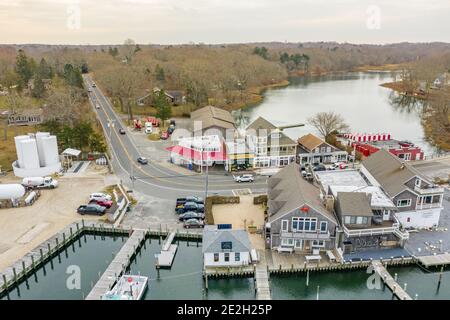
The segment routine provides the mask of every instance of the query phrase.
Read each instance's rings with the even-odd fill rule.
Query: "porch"
[[[284,270],[297,270],[307,268],[327,268],[331,266],[337,266],[341,265],[342,260],[339,256],[339,254],[336,249],[331,250],[336,259],[335,261],[331,261],[326,252],[327,251],[320,251],[320,260],[308,261],[306,257],[310,255],[310,253],[300,251],[296,251],[292,253],[280,253],[275,250],[266,249],[266,259],[267,267],[270,272],[274,272]]]

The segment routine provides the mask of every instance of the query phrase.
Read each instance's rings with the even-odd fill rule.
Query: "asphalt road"
[[[136,160],[140,155],[137,147],[132,140],[127,134],[123,135],[119,134],[119,129],[122,128],[126,129],[126,126],[114,111],[110,102],[104,95],[98,87],[94,87],[89,95],[92,104],[103,127],[112,155],[111,161],[115,172],[126,186],[138,192],[155,197],[166,199],[172,199],[182,196],[194,195],[205,196],[206,175],[195,173],[183,175],[166,167],[162,167],[156,163],[149,161],[148,165],[140,165]],[[208,194],[224,194],[229,195],[240,189],[249,189],[254,193],[261,193],[266,191],[266,177],[257,176],[254,183],[237,184],[231,176],[209,175],[208,180]],[[93,82],[89,75],[85,75],[84,79],[88,87],[92,87]],[[133,180],[129,177],[136,177]],[[99,108],[94,108],[98,104]]]

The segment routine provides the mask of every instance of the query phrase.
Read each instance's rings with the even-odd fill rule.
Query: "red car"
[[[91,203],[95,203],[99,205],[107,208],[111,208],[112,204],[113,206],[113,201],[111,200],[102,199],[100,200],[92,200]]]
[[[167,140],[169,138],[170,134],[169,135],[168,131],[163,131],[160,137],[162,140]]]

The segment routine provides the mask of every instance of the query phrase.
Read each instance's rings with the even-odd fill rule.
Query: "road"
[[[109,100],[102,92],[99,87],[92,88],[93,79],[88,75],[84,75],[84,79],[87,87],[91,87],[92,91],[89,95],[93,107],[98,106],[95,110],[103,128],[112,154],[112,165],[116,174],[126,186],[134,190],[150,196],[165,199],[175,199],[176,197],[192,195],[205,196],[205,189],[206,175],[195,173],[189,174],[182,174],[169,168],[150,161],[148,165],[139,165],[136,160],[140,155],[137,147],[134,142],[127,134],[122,135],[118,132],[120,128],[126,129],[126,125],[122,122],[120,118],[113,109]],[[235,191],[241,189],[249,189],[254,193],[261,193],[266,191],[266,177],[256,177],[255,183],[239,184],[236,183],[231,176],[209,175],[208,190],[208,194],[218,194],[231,195]],[[129,177],[136,177],[133,180]]]

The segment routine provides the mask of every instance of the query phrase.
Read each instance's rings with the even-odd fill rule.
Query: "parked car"
[[[236,176],[235,175],[234,180],[239,183],[244,182],[254,182],[254,178],[253,175],[249,174],[245,174],[240,176]]]
[[[111,195],[104,193],[92,193],[89,197],[89,199],[90,201],[95,200],[102,200],[111,201],[112,199]]]
[[[93,87],[94,87],[95,89],[96,85],[93,81],[92,86]]]
[[[89,204],[87,205],[80,205],[77,210],[78,213],[82,215],[89,214],[94,215],[98,215],[100,216],[104,214],[107,208],[96,204]]]
[[[180,221],[185,221],[191,219],[198,219],[203,220],[205,217],[203,213],[199,213],[190,211],[180,215],[179,218]]]
[[[192,211],[199,213],[203,213],[204,211],[204,205],[202,204],[198,204],[194,202],[187,202],[185,203],[180,205],[176,207],[175,211],[179,214],[182,214],[187,212]]]
[[[137,162],[143,165],[144,165],[148,164],[148,160],[144,157],[140,156],[142,157],[138,157],[137,160]]]
[[[332,167],[334,169],[346,169],[348,168],[348,164],[344,162],[337,162],[333,164]]]
[[[175,126],[171,125],[170,125],[167,131],[170,136],[174,131],[175,129]]]
[[[204,202],[203,198],[196,196],[189,196],[185,198],[177,198],[176,201],[177,206],[185,204],[187,202],[193,202],[199,204],[204,204]]]
[[[191,228],[204,228],[204,221],[197,219],[191,219],[184,221],[184,228],[188,229]]]
[[[170,136],[171,135],[167,132],[169,131],[163,131],[160,137],[160,139],[165,140],[167,140]]]
[[[313,171],[326,171],[326,169],[325,165],[321,164],[319,164],[313,167]]]
[[[113,201],[111,200],[100,199],[96,200],[94,199],[95,200],[90,200],[92,201],[88,204],[97,204],[103,207],[109,208],[113,205]]]
[[[119,132],[121,135],[125,135],[126,133],[125,129],[121,128],[120,127]]]

